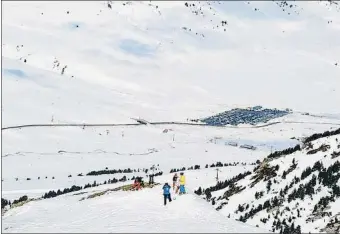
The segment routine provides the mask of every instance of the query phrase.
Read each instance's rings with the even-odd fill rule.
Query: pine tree
[[[286,225],[283,231],[283,234],[290,234],[290,230],[288,226]]]
[[[301,229],[300,225],[298,225],[295,231],[296,234],[301,234]]]
[[[269,180],[266,187],[267,189],[267,193],[269,193],[272,183],[271,180]]]

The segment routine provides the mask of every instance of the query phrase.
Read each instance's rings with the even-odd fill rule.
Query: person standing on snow
[[[164,204],[165,205],[167,204],[167,200],[168,198],[170,203],[172,201],[170,192],[171,186],[167,183],[165,183],[163,187]]]
[[[173,189],[174,191],[177,186],[177,184],[178,176],[176,172],[173,177]]]
[[[179,193],[180,195],[183,194],[187,193],[185,191],[185,177],[183,171],[182,173],[181,171],[179,180],[180,184],[180,189],[179,189],[180,191]]]
[[[150,174],[149,177],[149,185],[155,184],[154,183],[154,174]]]

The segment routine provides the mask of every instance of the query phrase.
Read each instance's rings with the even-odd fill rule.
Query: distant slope
[[[262,105],[269,108],[289,108],[309,112],[338,113],[340,79],[339,58],[339,12],[336,4],[313,2],[297,2],[291,5],[278,7],[278,2],[146,2],[42,2],[9,2],[4,2],[2,54],[3,58],[3,124],[7,126],[18,124],[81,122],[101,123],[129,121],[131,117],[141,117],[151,121],[182,121],[188,118],[200,118],[235,107]]]
[[[339,232],[340,204],[340,129],[323,134],[316,134],[306,139],[302,149],[297,148],[274,153],[263,160],[261,164],[244,177],[240,177],[228,182],[220,183],[215,186],[203,189],[197,193],[203,193],[205,198],[213,204],[217,210],[228,216],[253,225],[258,225],[263,228],[277,232],[282,231],[298,231],[297,226],[300,226],[299,232]]]

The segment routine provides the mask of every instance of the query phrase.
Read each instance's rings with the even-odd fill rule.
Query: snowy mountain
[[[295,231],[300,224],[301,231],[334,231],[338,209],[337,184],[324,179],[325,174],[336,181],[338,165],[338,135],[326,136],[307,142],[308,137],[316,133],[337,130],[340,125],[340,59],[340,5],[334,1],[294,2],[170,2],[138,1],[74,2],[7,2],[2,3],[2,226],[2,232],[277,232],[285,229],[284,220],[290,229],[293,222]],[[188,195],[179,196],[164,208],[161,185],[170,182],[174,171],[184,171],[187,178]],[[147,187],[141,191],[130,191],[129,186],[137,176],[142,176],[147,183],[150,173],[155,174],[156,186]],[[276,196],[275,209],[268,212],[262,207],[272,204]],[[200,186],[203,194],[199,195],[195,193]],[[279,198],[281,188],[285,194]]]
[[[274,232],[279,231],[285,233],[317,232],[338,233],[340,229],[339,219],[340,215],[340,160],[340,128],[334,131],[329,131],[322,135],[315,134],[305,140],[303,145],[272,153],[267,157],[253,170],[232,179],[221,181],[215,185],[205,189],[199,188],[195,193],[199,195],[204,194],[206,200],[212,203],[217,210],[226,215],[246,223],[253,224]]]

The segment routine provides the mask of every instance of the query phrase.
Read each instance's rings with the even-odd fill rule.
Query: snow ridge
[[[333,131],[329,131],[307,137],[301,146],[279,152],[272,153],[256,166],[252,172],[245,173],[225,182],[219,182],[214,186],[204,189],[200,188],[194,192],[201,195],[219,211],[229,217],[276,232],[290,233],[313,232],[339,232],[340,198],[340,163],[339,159],[340,153],[340,138],[339,129]]]

